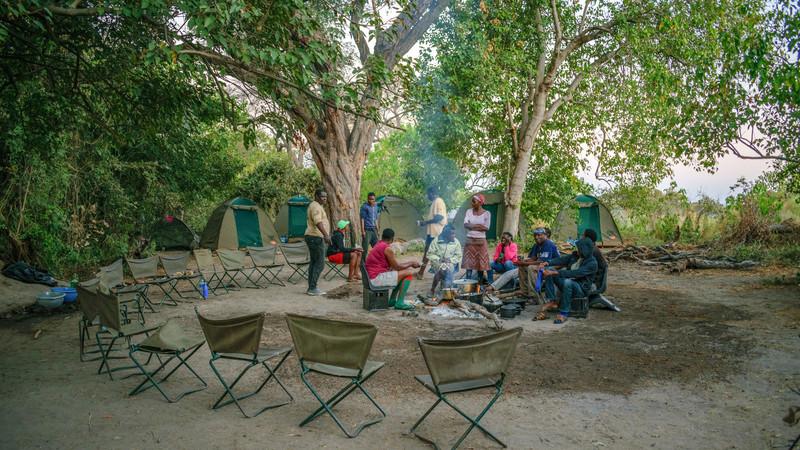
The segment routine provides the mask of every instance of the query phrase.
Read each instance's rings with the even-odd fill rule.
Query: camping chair
[[[600,278],[600,286],[592,285],[592,290],[587,295],[588,300],[587,302],[589,307],[605,308],[617,312],[621,312],[622,309],[604,295],[607,287],[607,283],[608,267],[605,268]]]
[[[217,409],[232,403],[236,405],[245,417],[249,418],[254,417],[267,410],[279,407],[292,402],[293,398],[276,374],[278,370],[292,351],[292,347],[262,348],[260,344],[265,314],[259,313],[238,317],[222,319],[210,319],[203,317],[195,307],[196,314],[211,352],[211,358],[209,363],[214,373],[220,381],[225,391],[213,405],[211,409]],[[289,397],[288,401],[269,404],[251,414],[246,413],[239,401],[257,395],[273,377],[281,388]],[[237,384],[248,371],[258,365],[262,365],[266,370],[268,375],[255,391],[238,396],[233,391]],[[231,383],[226,382],[214,363],[220,360],[240,361],[248,363],[245,367]],[[278,358],[278,362],[271,367],[267,364],[270,360]],[[226,397],[230,397],[228,401],[222,402]]]
[[[217,255],[223,267],[223,272],[221,278],[223,284],[228,277],[232,284],[240,288],[245,287],[252,287],[257,288],[259,287],[250,277],[246,271],[246,268],[244,263],[246,254],[242,251],[238,250],[224,249],[217,249]],[[248,286],[240,284],[236,279],[237,274],[241,274],[254,286]],[[251,269],[251,275],[255,270],[256,269]]]
[[[186,251],[176,255],[171,255],[159,254],[159,258],[167,276],[174,280],[173,291],[177,293],[181,298],[184,298],[184,293],[189,292],[194,292],[198,289],[195,288],[196,284],[193,280],[202,276],[198,273],[189,273],[188,265],[190,257],[190,252]],[[187,281],[194,287],[190,290],[181,291],[177,285],[182,281]]]
[[[142,334],[146,335],[159,328],[159,325],[147,326],[138,322],[131,322],[128,318],[127,305],[121,304],[118,298],[114,295],[101,292],[103,285],[98,285],[98,290],[87,289],[79,285],[77,288],[81,302],[87,304],[83,306],[89,314],[95,314],[99,319],[99,330],[95,333],[95,337],[98,349],[102,349],[101,356],[102,361],[97,373],[102,374],[104,367],[109,376],[113,380],[112,372],[136,368],[136,366],[130,366],[111,368],[109,364],[109,355],[118,339],[124,339],[129,348],[131,344],[131,338]],[[101,336],[106,334],[111,338],[108,344],[104,346],[101,340]],[[149,363],[150,357],[146,362]]]
[[[308,267],[310,263],[310,256],[308,248],[305,242],[298,242],[296,243],[280,243],[279,245],[282,253],[287,264],[293,271],[287,279],[291,284],[297,284],[292,280],[297,274],[303,279],[308,279]]]
[[[139,259],[125,258],[134,280],[139,285],[157,286],[161,290],[164,295],[159,305],[163,304],[166,299],[171,306],[177,306],[177,302],[169,293],[174,290],[177,283],[171,276],[161,276],[158,272],[159,256],[151,256],[151,257]]]
[[[339,321],[287,314],[287,321],[301,367],[301,380],[322,405],[298,425],[302,427],[325,413],[329,414],[339,428],[350,438],[356,437],[364,428],[382,421],[387,415],[362,385],[384,366],[383,362],[367,360],[378,328],[370,324]],[[381,417],[363,422],[355,427],[354,431],[348,431],[333,411],[334,407],[356,389],[360,390],[380,412]],[[349,383],[329,399],[324,401],[306,376],[312,372],[329,376],[349,379]]]
[[[337,275],[345,279],[348,277],[345,275],[341,268],[343,265],[336,264],[329,261],[326,259],[327,270],[323,277],[325,280],[330,281]]]
[[[98,317],[98,312],[94,302],[90,299],[86,301],[79,297],[77,302],[81,316],[79,322],[79,358],[81,362],[96,361],[102,359],[103,347],[101,346],[93,350],[87,350],[87,341],[91,343],[91,331],[99,332],[101,329]],[[92,291],[96,290],[100,282],[100,278],[95,278],[82,282],[78,285],[83,289]],[[137,312],[140,318],[140,323],[144,323],[144,317],[140,306],[137,301]],[[101,343],[108,343],[109,340],[108,333],[103,333]],[[125,357],[109,356],[109,359],[119,359]],[[130,302],[138,299],[138,297],[134,297]],[[92,357],[87,357],[87,355],[99,355]],[[112,351],[117,350],[121,349],[112,349]],[[92,329],[97,328],[97,330]]]
[[[360,271],[362,278],[363,306],[364,309],[369,311],[378,310],[384,310],[389,308],[388,300],[391,288],[387,287],[378,287],[374,286],[369,278],[365,263],[365,257],[360,264]]]
[[[418,338],[418,343],[430,375],[416,375],[416,380],[437,396],[437,400],[412,427],[410,432],[422,440],[435,446],[434,442],[417,434],[415,430],[440,402],[444,402],[470,422],[470,426],[460,437],[452,448],[456,449],[476,426],[487,436],[505,448],[506,445],[481,425],[480,421],[502,394],[505,378],[522,329],[518,327],[481,337],[457,340],[438,340]],[[451,394],[493,387],[495,393],[489,403],[474,419],[452,403],[448,397]]]
[[[254,270],[260,274],[258,278],[255,282],[257,284],[262,278],[266,280],[268,284],[273,284],[285,286],[277,277],[283,268],[283,264],[276,264],[277,246],[269,244],[263,247],[255,247],[247,246],[248,252],[254,266]]]
[[[207,384],[187,362],[202,346],[205,342],[204,338],[186,333],[175,321],[169,321],[141,342],[130,346],[129,356],[145,378],[140,384],[130,391],[129,396],[133,396],[154,386],[169,403],[177,402],[186,395],[206,389]],[[169,379],[181,366],[185,366],[192,375],[199,380],[202,386],[187,390],[172,398],[166,393],[161,384]],[[154,371],[147,371],[135,356],[137,352],[148,353],[148,363],[153,355],[157,355],[161,364]],[[181,361],[159,381],[153,378],[175,359]],[[162,362],[160,356],[169,357]]]
[[[216,270],[216,266],[214,263],[213,255],[209,249],[195,249],[193,252],[200,276],[200,280],[196,284],[191,280],[195,288],[202,295],[199,284],[202,281],[206,281],[209,289],[209,292],[217,296],[216,291],[221,286],[227,294],[228,292],[227,286],[225,286]],[[216,280],[216,285],[211,284]]]
[[[127,285],[124,283],[123,260],[121,258],[109,265],[100,267],[99,271],[96,276],[103,285],[107,287],[115,294],[119,297],[121,302],[128,303],[135,300],[141,311],[144,306],[152,312],[157,312],[154,307],[147,294],[150,286],[141,284]],[[144,305],[141,304],[143,299]]]

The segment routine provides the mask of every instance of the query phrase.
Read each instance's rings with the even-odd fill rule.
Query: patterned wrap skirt
[[[483,271],[487,271],[490,267],[488,245],[486,238],[472,238],[468,237],[464,247],[461,269],[468,269]]]

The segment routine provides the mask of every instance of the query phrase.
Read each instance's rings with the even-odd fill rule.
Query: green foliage
[[[666,242],[671,242],[676,240],[675,238],[680,235],[678,217],[673,214],[668,214],[657,220],[654,226],[654,234],[657,239]]]
[[[466,196],[464,189],[464,178],[455,163],[448,158],[443,156],[424,142],[416,128],[412,128],[402,132],[395,132],[376,144],[375,148],[370,154],[362,176],[361,195],[365,199],[368,192],[375,192],[378,196],[391,194],[405,198],[421,211],[425,211],[429,203],[426,197],[427,186],[435,186],[439,189],[441,197],[450,208],[456,207]]]
[[[236,195],[250,198],[260,205],[274,218],[277,214],[279,209],[291,197],[295,195],[304,195],[313,199],[313,191],[320,186],[320,179],[317,170],[313,168],[298,168],[294,166],[288,154],[271,151],[262,151],[261,161],[248,173],[242,176],[238,181],[235,189]]]

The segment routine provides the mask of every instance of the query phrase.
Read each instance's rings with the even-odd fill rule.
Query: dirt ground
[[[624,310],[620,313],[594,309],[587,320],[571,320],[563,326],[531,321],[532,307],[505,325],[525,328],[509,374],[507,391],[482,422],[512,448],[652,448],[743,449],[784,448],[800,431],[780,421],[790,405],[800,405],[800,398],[788,389],[800,385],[800,287],[762,285],[771,268],[748,271],[689,271],[678,276],[621,262],[611,266],[608,292]],[[459,337],[488,332],[488,321],[406,316],[397,311],[367,313],[361,307],[360,286],[353,285],[337,298],[305,296],[303,284],[248,290],[170,307],[146,316],[149,323],[174,318],[189,328],[198,329],[192,306],[213,317],[267,311],[264,341],[271,345],[291,345],[284,314],[290,312],[374,323],[380,330],[372,351],[373,359],[385,361],[387,366],[366,385],[389,416],[354,439],[347,439],[326,416],[301,429],[297,424],[318,405],[299,379],[297,359],[290,357],[278,373],[296,400],[291,404],[246,420],[232,405],[212,412],[210,406],[223,390],[208,367],[209,351],[204,347],[191,361],[210,386],[171,405],[151,390],[134,397],[126,396],[138,378],[111,381],[96,374],[97,362],[78,362],[77,312],[0,319],[0,448],[387,448],[430,448],[406,432],[436,398],[413,380],[413,375],[426,373],[415,337]],[[445,406],[439,406],[420,431],[443,446],[450,446],[468,424]],[[364,398],[354,395],[336,408],[350,425],[374,413]],[[490,397],[485,393],[455,395],[454,402],[476,413]],[[498,448],[479,432],[473,432],[461,448]],[[244,404],[252,408],[280,397],[275,385]],[[180,371],[166,386],[181,389],[190,378]],[[429,279],[412,285],[412,293],[426,291]],[[254,387],[260,374],[256,369],[244,383]],[[324,381],[323,392],[333,393],[339,384]],[[322,287],[331,291],[344,281],[322,282]]]

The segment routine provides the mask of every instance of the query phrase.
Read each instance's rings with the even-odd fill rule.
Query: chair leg
[[[277,266],[275,267],[269,267],[265,268],[265,274],[270,276],[267,280],[269,284],[278,285],[284,287],[286,286],[278,277],[284,266]],[[273,270],[277,270],[274,273]]]
[[[125,359],[128,357],[110,357],[109,355],[113,348],[116,341],[122,336],[113,336],[108,345],[105,351],[101,352],[101,357],[102,361],[100,366],[98,369],[97,374],[102,374],[104,366],[106,372],[111,380],[114,380],[112,373],[123,370],[137,369],[137,365],[117,367],[111,369],[109,362],[110,359]],[[105,332],[102,329],[95,334],[96,341],[99,348],[102,349],[100,334]],[[126,342],[129,348],[131,344],[129,335],[124,337],[122,337]],[[134,373],[124,376],[123,379],[128,378],[132,376],[139,375],[139,373]],[[148,358],[145,364],[149,364],[152,358],[152,353]],[[146,337],[149,333],[145,333]]]
[[[255,367],[258,363],[250,363],[237,377],[230,385],[228,385],[213,363],[215,359],[213,357],[209,362],[212,370],[220,381],[225,391],[212,406],[212,409],[218,409],[234,402],[245,418],[250,418],[255,417],[267,410],[283,406],[293,401],[293,397],[279,379],[275,373],[287,358],[291,352],[287,352],[279,362],[274,367],[270,368],[265,360],[261,363],[267,371],[269,375],[259,386],[256,390],[246,394],[237,397],[232,390],[241,379],[251,368]],[[246,413],[239,401],[253,396],[259,393],[272,378],[274,378],[283,391],[288,395],[289,401],[268,404],[255,412],[251,414]],[[229,395],[230,399],[224,402],[222,400]]]
[[[174,354],[168,359],[162,362],[158,368],[151,372],[147,371],[134,356],[135,351],[140,351],[139,347],[133,346],[129,352],[129,356],[146,378],[135,388],[129,392],[129,396],[133,396],[146,390],[154,386],[169,403],[173,403],[178,401],[186,395],[206,389],[207,385],[206,383],[187,362],[202,346],[202,344],[196,346],[184,359],[179,352]],[[183,392],[171,399],[159,384],[164,382],[182,366],[184,366],[202,383],[202,387],[191,389]],[[181,361],[168,373],[160,380],[157,381],[153,378],[170,363],[174,359]],[[149,381],[150,385],[145,386]]]
[[[504,448],[507,448],[506,444],[500,440],[490,432],[483,427],[479,422],[502,394],[502,387],[496,388],[496,393],[488,404],[475,419],[472,418],[457,407],[444,396],[440,397],[443,401],[456,411],[463,417],[470,422],[470,426],[461,436],[453,447],[453,449],[458,447],[472,430],[477,427],[479,429],[488,437],[496,442]]]
[[[386,416],[385,412],[362,385],[365,381],[371,377],[374,373],[362,380],[352,379],[350,383],[343,388],[327,401],[324,401],[307,378],[306,375],[309,371],[301,370],[301,379],[322,406],[301,422],[299,426],[304,426],[325,413],[329,414],[336,424],[349,438],[353,438],[359,435],[362,430],[367,427],[381,422]],[[368,420],[359,424],[351,431],[347,430],[344,425],[334,413],[333,408],[351,393],[358,388],[370,401],[380,413],[381,417]]]

